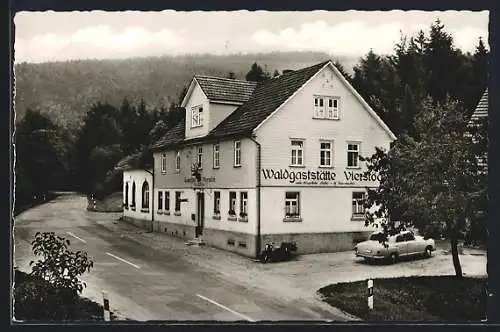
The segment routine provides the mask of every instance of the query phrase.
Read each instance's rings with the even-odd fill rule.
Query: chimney
[[[284,69],[282,72],[282,74],[286,74],[294,71],[295,70],[288,69]]]

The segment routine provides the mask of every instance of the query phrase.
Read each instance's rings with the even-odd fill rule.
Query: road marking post
[[[110,311],[108,294],[104,291],[102,291],[103,299],[104,321],[109,321],[111,320]]]
[[[373,281],[374,280],[370,279],[368,281],[368,308],[371,310],[373,310]]]

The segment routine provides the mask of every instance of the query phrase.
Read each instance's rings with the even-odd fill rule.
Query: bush
[[[79,296],[86,284],[79,279],[80,275],[89,270],[93,266],[93,262],[87,256],[86,252],[81,251],[73,252],[68,249],[70,241],[56,235],[52,232],[37,232],[32,243],[32,250],[35,256],[42,257],[37,262],[31,261],[32,270],[28,275],[16,270],[14,295],[15,303],[15,318],[19,320],[64,320],[89,319],[89,315],[85,314],[86,310],[82,310],[82,300]],[[93,311],[97,315],[101,312],[98,305]]]

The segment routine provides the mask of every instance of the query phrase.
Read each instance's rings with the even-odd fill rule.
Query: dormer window
[[[191,108],[192,117],[191,120],[191,126],[192,128],[197,127],[201,127],[203,124],[203,107],[200,105],[199,105]]]
[[[314,109],[313,118],[317,119],[321,119],[338,120],[340,117],[339,111],[340,101],[340,97],[324,96],[314,96]]]

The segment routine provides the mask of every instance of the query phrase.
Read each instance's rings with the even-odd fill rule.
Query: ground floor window
[[[170,193],[169,191],[165,191],[165,210],[168,211],[170,210]]]
[[[142,188],[142,208],[145,209],[149,208],[149,186],[147,181],[144,181]]]
[[[229,194],[229,209],[228,214],[231,216],[235,216],[236,214],[236,192],[232,191],[230,191]]]
[[[221,192],[219,191],[215,191],[214,194],[214,212],[213,210],[214,215],[219,215],[220,213],[220,208]]]
[[[285,218],[300,218],[300,193],[298,192],[286,192],[285,195]]]
[[[242,219],[242,221],[246,221],[246,220],[248,213],[247,209],[248,201],[248,193],[246,192],[240,192],[240,216]]]
[[[352,213],[353,217],[364,217],[365,211],[364,204],[365,196],[365,192],[353,192],[352,195]]]
[[[128,209],[129,201],[129,188],[128,181],[125,186],[124,205],[125,209]]]
[[[158,211],[162,211],[163,209],[163,191],[158,191]]]
[[[135,200],[136,194],[136,186],[134,181],[132,184],[132,196],[131,207],[134,211],[135,210],[136,202],[136,198]]]
[[[181,192],[177,191],[175,193],[175,211],[176,213],[180,213],[181,203]]]

